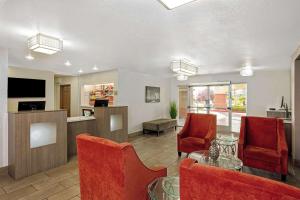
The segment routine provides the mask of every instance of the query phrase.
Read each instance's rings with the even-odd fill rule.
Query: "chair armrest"
[[[217,133],[216,128],[217,124],[216,120],[216,116],[214,115],[211,116],[211,121],[209,125],[209,129],[207,135],[206,133],[205,139],[204,137],[206,143],[209,142],[210,142],[214,139],[216,138],[216,131]]]
[[[186,137],[187,137],[188,134],[186,133],[188,132],[182,129],[177,135],[177,138],[180,139]]]
[[[244,148],[246,144],[245,138],[246,136],[246,117],[243,116],[241,119],[240,135],[239,138],[238,145]]]
[[[180,139],[186,137],[187,137],[188,133],[189,124],[190,120],[190,113],[188,113],[187,115],[187,119],[186,117],[185,123],[183,127],[179,133],[177,134],[177,138]]]
[[[246,146],[246,139],[245,141],[246,135],[246,118],[244,115],[241,119],[240,136],[239,135],[238,148],[238,158],[242,160],[243,160],[243,155],[244,149]]]
[[[214,139],[216,138],[216,132],[213,130],[209,130],[207,134],[204,139],[205,139],[205,142],[210,142]]]
[[[280,154],[281,158],[281,174],[286,175],[287,175],[288,171],[288,148],[285,135],[285,129],[284,124],[282,119],[277,119],[277,126],[278,144],[278,153]]]
[[[283,125],[283,121],[282,119],[278,119],[277,122],[277,126],[278,142],[278,153],[282,154],[280,155],[286,155],[287,157],[288,152],[288,148],[286,140],[284,124]]]

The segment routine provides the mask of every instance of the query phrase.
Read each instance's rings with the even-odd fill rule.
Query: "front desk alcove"
[[[9,113],[8,139],[9,157],[9,164],[8,169],[9,173],[13,178],[18,179],[32,175],[67,163],[67,112],[64,110],[59,110],[57,111],[33,111],[23,112]]]

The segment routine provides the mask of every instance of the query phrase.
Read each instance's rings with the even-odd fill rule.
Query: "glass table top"
[[[179,177],[175,177],[169,176],[171,177],[163,177],[156,179],[151,183],[148,186],[148,192],[150,200],[178,200],[180,199],[179,188]]]
[[[235,145],[238,140],[238,138],[233,136],[233,135],[228,136],[224,135],[217,135],[217,136],[216,140],[219,145]]]
[[[202,150],[204,151],[199,151],[193,152],[187,157],[197,160],[199,164],[204,164],[212,166],[219,167],[226,169],[241,171],[243,166],[243,162],[241,160],[234,156],[229,154],[220,154],[219,159],[218,157],[217,161],[212,160],[209,156],[208,151]]]

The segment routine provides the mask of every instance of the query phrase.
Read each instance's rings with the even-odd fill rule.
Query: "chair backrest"
[[[300,189],[292,186],[268,179],[263,178],[248,174],[205,165],[198,164],[194,159],[185,159],[181,162],[180,169],[180,200],[203,199],[215,200],[224,199],[241,199],[245,200],[262,199],[274,199],[272,200],[286,199],[293,200],[300,199]]]
[[[278,138],[277,131],[277,119],[275,118],[255,117],[245,117],[246,119],[246,144],[264,148],[275,149],[277,149],[277,142]]]
[[[105,199],[109,200],[114,199],[124,199],[125,191],[125,160],[123,150],[126,146],[131,145],[126,143],[120,144],[102,138],[85,135],[81,135],[77,136],[78,165],[79,169],[80,180],[81,200],[87,200],[94,199],[92,200]]]
[[[216,126],[216,124],[215,125],[211,123],[216,123],[216,117],[215,115],[209,114],[204,114],[188,113],[189,117],[186,118],[190,121],[185,123],[189,123],[189,136],[195,137],[199,137],[204,138],[207,134],[211,126]]]

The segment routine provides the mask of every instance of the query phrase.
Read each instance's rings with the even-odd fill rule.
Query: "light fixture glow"
[[[177,80],[180,81],[184,81],[188,80],[188,76],[182,74],[178,74],[180,75],[177,75]]]
[[[71,66],[72,65],[70,61],[68,59],[65,63],[66,66]]]
[[[77,72],[79,73],[83,73],[83,70],[81,69]]]
[[[60,51],[62,51],[63,47],[63,41],[57,38],[49,36],[40,33],[28,39],[28,48],[33,51],[46,54],[51,55]]]
[[[254,73],[252,67],[250,66],[245,66],[247,67],[243,67],[240,72],[240,75],[245,77],[252,76],[253,76]]]
[[[24,57],[28,60],[34,60],[34,58],[31,54],[30,52],[29,54]]]
[[[99,70],[97,66],[95,65],[93,68],[94,72],[95,71]]]
[[[196,0],[159,0],[167,9],[171,9],[170,10],[183,5],[194,1]]]
[[[171,70],[174,72],[178,74],[182,74],[188,76],[195,75],[198,71],[198,67],[184,60],[180,60],[176,61],[173,61],[171,64]]]

